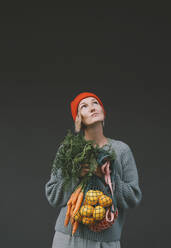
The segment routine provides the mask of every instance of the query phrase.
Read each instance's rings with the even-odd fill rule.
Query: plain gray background
[[[50,8],[44,7],[34,8],[7,8],[1,15],[1,30],[0,103],[1,181],[1,217],[1,247],[40,247],[44,248],[51,247],[56,219],[55,210],[48,203],[45,197],[44,187],[50,176],[51,164],[54,158],[58,145],[66,134],[67,129],[73,130],[74,126],[70,110],[70,103],[76,95],[84,91],[94,92],[102,101],[107,113],[104,130],[104,134],[108,137],[121,140],[128,144],[132,149],[139,173],[139,181],[143,196],[141,204],[137,209],[130,209],[122,234],[122,247],[160,247],[166,245],[170,238],[169,233],[170,204],[169,191],[170,163],[170,80],[170,37],[168,32],[170,25],[170,16],[167,6],[142,6],[106,8],[102,5],[97,8]]]

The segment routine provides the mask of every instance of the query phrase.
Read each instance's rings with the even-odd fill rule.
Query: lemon
[[[93,218],[96,220],[102,220],[104,217],[106,212],[104,208],[103,207],[98,205],[98,206],[95,207],[93,213]]]
[[[80,210],[81,217],[82,216],[83,216],[87,217],[92,216],[94,209],[94,207],[90,205],[83,205]]]

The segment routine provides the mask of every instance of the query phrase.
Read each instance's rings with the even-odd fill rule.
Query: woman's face
[[[82,99],[79,104],[78,108],[80,112],[82,121],[85,126],[90,125],[100,121],[101,123],[104,119],[104,114],[103,109],[96,98],[92,97],[88,97],[83,99]]]

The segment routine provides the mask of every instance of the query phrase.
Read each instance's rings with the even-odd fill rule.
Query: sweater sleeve
[[[64,190],[64,181],[62,177],[62,173],[60,169],[59,168],[57,172],[55,175],[51,172],[50,178],[48,182],[45,185],[45,195],[49,203],[52,207],[60,209],[62,207],[66,205],[69,198],[75,187],[79,184],[80,180],[79,179],[75,182],[74,183],[71,177],[71,179],[69,187],[69,190],[67,191]],[[56,156],[57,156],[58,152],[57,152]],[[56,159],[56,157],[54,158]]]
[[[125,209],[137,207],[140,202],[142,198],[142,193],[139,186],[139,182],[138,173],[134,157],[130,147],[126,144],[125,143],[125,148],[121,156],[121,162],[123,170],[122,173],[122,180],[121,178],[120,169],[118,165],[116,165],[116,176],[115,181],[117,205]]]

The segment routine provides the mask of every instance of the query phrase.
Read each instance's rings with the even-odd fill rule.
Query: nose
[[[94,105],[91,105],[90,110],[90,112],[94,112],[95,110],[95,109]]]

